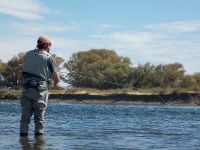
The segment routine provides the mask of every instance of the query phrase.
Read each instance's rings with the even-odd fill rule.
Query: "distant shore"
[[[184,93],[179,93],[159,94],[126,94],[128,93],[122,94],[90,94],[86,93],[78,94],[50,94],[49,97],[49,102],[55,103],[53,102],[73,103],[78,103],[105,104],[118,104],[139,105],[200,105],[200,93],[198,92],[186,92]],[[6,95],[0,95],[0,101],[8,101],[19,100],[20,98],[19,94],[8,94]]]

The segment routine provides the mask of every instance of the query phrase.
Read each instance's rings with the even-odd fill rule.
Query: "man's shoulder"
[[[33,50],[29,50],[25,53],[27,54],[36,52],[35,51],[35,49],[31,49]]]
[[[49,58],[53,57],[52,56],[51,54],[43,50],[33,49],[34,50],[29,50],[26,54],[26,55],[29,54],[42,55],[44,55],[48,57]]]
[[[41,54],[42,54],[46,55],[49,59],[50,58],[53,56],[51,54],[44,50],[38,52]]]
[[[49,60],[50,63],[55,64],[56,64],[56,62],[55,58],[51,55],[48,60]]]
[[[29,50],[24,54],[27,55],[25,56],[30,55],[34,53],[34,50]]]

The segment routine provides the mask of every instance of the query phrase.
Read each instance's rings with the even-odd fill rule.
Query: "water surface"
[[[29,138],[19,138],[20,106],[18,102],[0,102],[0,149],[5,149],[9,150],[18,149],[32,149],[41,150],[46,149],[50,150],[59,149],[92,149],[90,150],[101,149],[105,150],[120,149],[126,150],[133,149],[159,149],[163,150],[167,149],[182,150],[200,149],[200,107],[192,106],[138,106],[116,105],[75,104],[57,103],[50,103],[46,114],[45,133],[44,137],[36,138],[34,136],[34,126],[33,119],[31,120]]]

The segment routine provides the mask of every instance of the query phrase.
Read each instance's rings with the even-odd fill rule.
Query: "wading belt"
[[[48,90],[48,85],[46,80],[45,80],[41,77],[30,73],[24,72],[22,74],[24,78],[33,78],[35,79],[31,79],[27,81],[27,82],[23,84],[23,87],[26,89],[33,88],[39,91],[43,91]]]

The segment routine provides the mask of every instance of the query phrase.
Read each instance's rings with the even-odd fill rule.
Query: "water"
[[[87,149],[92,150],[99,149],[105,150],[120,149],[124,150],[141,149],[157,149],[184,150],[200,149],[200,107],[190,106],[136,106],[114,105],[105,105],[79,104],[53,103],[49,104],[46,116],[45,136],[40,138],[34,138],[34,125],[32,119],[30,126],[30,133],[28,138],[20,138],[19,135],[20,106],[18,102],[10,103],[12,102],[0,102],[0,149],[12,150],[19,149],[28,149],[41,150],[46,149],[50,150],[65,149]]]

